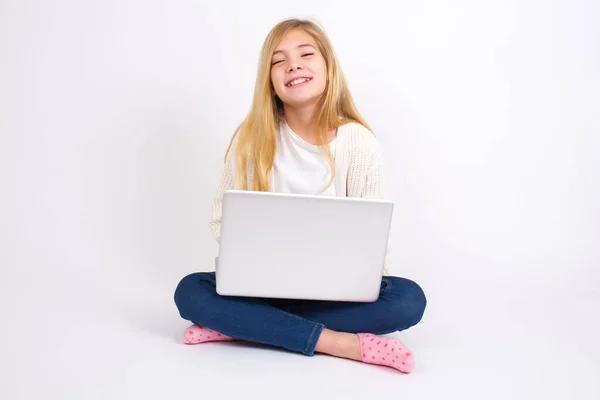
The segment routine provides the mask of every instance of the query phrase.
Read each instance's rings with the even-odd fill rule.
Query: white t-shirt
[[[275,156],[273,170],[273,188],[275,192],[284,193],[336,196],[334,182],[323,192],[331,177],[331,169],[327,160],[323,155],[318,146],[308,143],[294,132],[283,119],[280,124],[277,140],[277,150]],[[335,139],[330,142],[331,153],[335,156]]]

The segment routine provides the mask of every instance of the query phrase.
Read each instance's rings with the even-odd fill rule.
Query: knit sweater
[[[376,199],[386,199],[387,193],[383,161],[380,144],[370,130],[357,123],[348,123],[338,128],[336,143],[335,168],[334,184],[337,196]],[[231,150],[226,158],[216,193],[213,199],[212,214],[209,224],[214,239],[219,243],[220,237],[223,195],[226,190],[235,189],[234,164],[235,139]],[[251,164],[248,168],[247,188],[253,188],[253,169]],[[388,266],[384,262],[383,275],[391,275]]]

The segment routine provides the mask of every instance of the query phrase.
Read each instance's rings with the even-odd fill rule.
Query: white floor
[[[124,271],[119,278],[99,271],[91,272],[62,271],[58,268],[33,276],[22,270],[3,290],[2,384],[0,398],[7,399],[169,399],[186,396],[195,398],[288,399],[324,398],[499,399],[599,399],[600,395],[599,292],[589,284],[559,279],[540,282],[539,287],[501,276],[472,276],[472,283],[451,278],[456,275],[440,272],[440,280],[428,279],[429,307],[421,324],[397,335],[411,347],[416,356],[417,366],[412,374],[404,375],[391,369],[317,355],[313,358],[249,344],[220,343],[186,346],[179,343],[180,335],[187,323],[180,319],[171,300],[176,274],[165,274],[165,282],[157,283],[152,279],[135,279]]]

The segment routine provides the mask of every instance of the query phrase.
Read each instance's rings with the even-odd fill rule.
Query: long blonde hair
[[[276,148],[276,133],[279,128],[280,118],[283,112],[283,103],[274,93],[270,75],[271,71],[271,60],[275,48],[287,33],[299,27],[312,36],[325,60],[327,71],[327,80],[326,87],[316,107],[316,135],[318,143],[325,154],[332,171],[328,188],[333,181],[335,172],[334,159],[328,145],[328,132],[350,122],[356,122],[370,129],[357,110],[349,90],[347,83],[326,33],[317,23],[309,20],[289,19],[281,22],[271,29],[263,44],[260,55],[252,105],[248,115],[235,131],[225,155],[226,160],[235,140],[235,177],[236,187],[245,190],[270,191],[270,175],[273,167]],[[253,167],[253,188],[247,187],[249,165]]]

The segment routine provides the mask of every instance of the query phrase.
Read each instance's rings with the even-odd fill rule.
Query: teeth
[[[288,86],[293,86],[298,84],[303,83],[310,80],[309,78],[300,78],[288,83],[287,87]]]

